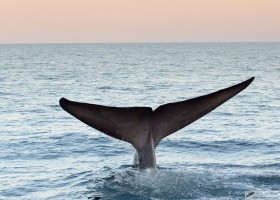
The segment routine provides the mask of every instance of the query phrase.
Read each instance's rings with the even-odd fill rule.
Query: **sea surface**
[[[193,199],[280,199],[280,43],[166,43],[162,44],[56,44],[0,45],[0,200],[13,199],[71,200],[82,199],[134,199],[138,200]],[[134,106],[149,106],[154,109],[162,104],[184,100],[213,92],[244,81],[252,76],[256,77],[251,85],[239,94],[199,120],[162,140],[156,150],[158,169],[141,171],[132,167],[135,150],[130,144],[107,136],[89,127],[67,113],[59,105],[59,98],[64,97],[71,100],[111,106],[127,107]]]

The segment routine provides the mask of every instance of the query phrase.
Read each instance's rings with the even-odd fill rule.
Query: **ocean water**
[[[0,199],[41,199],[45,200],[68,199],[152,199],[245,199],[255,198],[280,199],[280,43],[181,43],[176,44],[49,44],[27,45],[0,45],[0,189]],[[244,81],[255,75],[255,81],[242,92],[207,115],[181,130],[162,140],[156,150],[158,169],[142,171],[132,168],[133,157],[135,152],[130,144],[109,137],[85,125],[61,109],[58,103],[60,98],[64,97],[71,100],[113,106],[149,106],[154,109],[159,105],[204,95]]]

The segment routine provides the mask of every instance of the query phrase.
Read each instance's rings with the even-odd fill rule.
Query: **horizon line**
[[[280,41],[191,41],[187,42],[32,42],[28,43],[24,42],[6,43],[0,43],[0,45],[42,45],[67,44],[186,44],[191,43],[195,44],[204,43],[243,43],[280,43]]]

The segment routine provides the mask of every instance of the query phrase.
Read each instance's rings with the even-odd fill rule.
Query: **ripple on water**
[[[280,43],[243,43],[233,44],[219,43],[184,44],[98,44],[0,45],[0,153],[0,199],[114,199],[230,199],[243,199],[245,191],[262,192],[266,195],[273,191],[279,191],[279,165],[280,161],[279,152],[280,139],[279,132],[280,112],[279,101]],[[183,100],[212,92],[245,80],[252,76],[256,77],[253,83],[241,93],[203,118],[163,140],[156,149],[159,170],[145,172],[134,169],[130,166],[135,151],[131,145],[105,136],[81,123],[60,108],[58,99],[65,97],[75,101],[89,102],[112,106],[150,106],[154,108],[162,104]]]
[[[128,167],[126,168],[120,168],[115,170],[109,169],[110,173],[106,178],[94,180],[89,186],[89,190],[92,190],[92,194],[88,194],[91,198],[120,199],[128,198],[143,199],[202,199],[204,198],[209,199],[213,198],[214,199],[243,198],[246,191],[257,190],[257,188],[262,189],[262,178],[265,183],[268,178],[275,186],[279,186],[279,175],[269,176],[270,175],[247,176],[246,174],[230,173],[219,173],[208,171],[210,170],[197,172],[190,170],[184,170],[166,169],[141,171]]]

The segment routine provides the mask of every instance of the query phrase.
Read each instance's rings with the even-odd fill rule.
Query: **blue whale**
[[[223,89],[213,93],[183,101],[161,105],[154,110],[150,107],[112,107],[100,105],[76,102],[61,98],[59,102],[61,107],[66,111],[84,123],[114,138],[131,143],[136,150],[138,162],[140,169],[156,168],[156,164],[155,149],[161,140],[171,134],[181,129],[195,121],[213,110],[243,90],[255,79],[253,77],[236,85]]]

